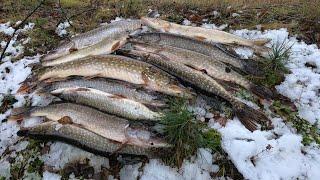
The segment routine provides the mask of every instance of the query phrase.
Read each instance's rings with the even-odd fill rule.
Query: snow
[[[237,168],[243,175],[246,179],[320,179],[320,174],[318,170],[320,167],[320,151],[318,146],[303,146],[301,142],[303,138],[283,123],[282,119],[277,118],[273,119],[275,130],[265,131],[259,131],[249,132],[236,118],[232,121],[228,121],[226,127],[221,127],[210,124],[212,127],[218,129],[222,136],[222,147],[228,154],[230,158]],[[271,38],[272,42],[268,46],[270,47],[272,43],[287,42],[287,44],[292,45],[292,53],[286,66],[290,69],[291,73],[287,75],[285,81],[277,87],[278,92],[290,98],[298,107],[300,116],[313,123],[320,117],[319,94],[319,84],[320,76],[318,72],[318,67],[313,70],[305,66],[305,62],[313,62],[317,65],[320,61],[320,50],[314,45],[307,45],[303,42],[299,42],[293,37],[289,37],[286,29],[280,29],[278,30],[270,30],[263,32],[258,31],[240,30],[234,31],[233,33],[250,39],[257,38]],[[236,51],[236,52],[247,55],[249,50],[242,51]]]
[[[320,51],[315,45],[308,45],[303,42],[299,42],[295,37],[289,37],[287,30],[282,28],[278,30],[268,30],[262,33],[261,31],[238,30],[233,32],[234,34],[242,36],[249,39],[258,38],[270,38],[273,40],[267,45],[271,48],[271,44],[286,42],[287,46],[291,46],[291,53],[289,58],[289,62],[285,65],[290,69],[291,73],[286,76],[285,81],[278,86],[276,88],[279,93],[291,99],[295,103],[298,108],[300,117],[304,118],[313,124],[320,120]],[[236,50],[237,53],[241,53],[241,55],[250,57],[250,52],[247,48],[247,51],[240,51]],[[317,67],[313,69],[306,67],[305,63],[311,63]]]
[[[184,19],[182,23],[184,25],[189,26],[193,23],[187,19]]]
[[[232,15],[230,16],[235,17],[240,17],[240,14],[236,13],[232,13]]]
[[[43,180],[60,180],[61,178],[62,177],[58,174],[51,173],[47,171],[46,170],[43,174]]]
[[[59,24],[56,29],[55,32],[59,35],[57,36],[63,37],[67,35],[68,33],[66,29],[70,27],[70,25],[69,21],[64,21],[66,22],[59,23]]]
[[[213,164],[214,163],[212,153],[205,149],[199,149],[198,154],[189,160],[185,160],[181,168],[179,169],[170,167],[163,164],[160,160],[154,159],[150,160],[150,162],[144,166],[142,171],[140,173],[138,168],[141,168],[141,163],[136,164],[132,165],[127,165],[122,168],[120,172],[120,179],[127,179],[125,180],[134,179],[138,177],[143,180],[158,180],[189,179],[198,179],[200,180],[211,179],[210,172],[218,172],[219,168],[218,166]]]
[[[137,178],[139,175],[140,174],[139,169],[142,165],[142,163],[136,163],[138,164],[129,165],[125,165],[120,171],[120,179],[123,180],[133,180],[137,179]]]
[[[10,25],[10,22],[6,22],[8,23],[0,24],[0,33],[6,34],[7,35],[12,36],[12,35],[14,32],[14,27],[13,29]]]
[[[212,24],[206,23],[205,23],[200,26],[208,29],[214,29],[223,30],[229,26],[227,24],[223,24],[219,26],[214,25],[216,24],[210,23]]]
[[[55,170],[59,170],[63,168],[67,163],[71,162],[75,162],[77,161],[82,162],[86,160],[87,158],[89,161],[89,165],[94,167],[95,172],[99,172],[101,171],[101,167],[105,167],[108,168],[109,166],[109,162],[107,158],[94,155],[94,154],[90,153],[73,146],[64,143],[58,142],[54,142],[54,143],[50,145],[50,152],[47,154],[42,155],[42,160],[46,163],[44,164],[51,167]]]

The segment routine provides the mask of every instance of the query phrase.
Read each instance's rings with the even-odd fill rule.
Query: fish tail
[[[22,128],[17,132],[17,136],[22,137],[30,136],[29,135],[30,131],[29,128]]]
[[[37,77],[33,75],[31,75],[31,76],[26,79],[26,80],[22,82],[20,87],[17,91],[17,94],[25,94],[29,93],[33,91],[37,85],[36,83]]]
[[[256,39],[252,40],[252,43],[256,46],[263,46],[272,40],[269,38],[262,38],[260,39]]]
[[[262,112],[254,109],[241,102],[240,101],[238,105],[235,109],[235,113],[241,122],[248,130],[253,131],[257,129],[259,123],[268,129],[272,128],[272,126],[271,122],[266,115]]]
[[[8,120],[13,121],[21,121],[25,118],[29,118],[30,116],[31,110],[32,110],[31,108],[19,107],[20,108],[16,108],[12,109],[10,116],[9,115]]]
[[[249,89],[251,91],[255,94],[261,98],[266,99],[272,99],[274,96],[273,92],[269,89],[267,87],[253,84],[250,84]]]

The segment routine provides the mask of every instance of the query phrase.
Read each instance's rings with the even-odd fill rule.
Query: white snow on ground
[[[3,33],[7,35],[12,36],[13,32],[14,34],[14,29],[10,26],[10,22],[7,23],[1,24],[0,25],[0,33]]]
[[[283,123],[281,119],[272,119],[275,129],[270,131],[261,131],[249,132],[237,119],[229,121],[225,128],[217,128],[222,135],[222,146],[238,169],[243,174],[245,178],[252,179],[319,179],[320,175],[319,171],[320,165],[320,152],[319,147],[308,146],[306,147],[301,144],[302,137],[296,134]],[[291,74],[287,75],[285,81],[276,88],[280,93],[288,97],[294,101],[298,107],[300,116],[312,123],[319,119],[320,104],[319,87],[320,76],[319,71],[319,66],[313,70],[303,65],[307,62],[320,63],[320,50],[314,45],[307,45],[303,42],[299,42],[293,37],[289,38],[286,29],[272,30],[262,32],[258,31],[238,30],[233,33],[250,39],[257,38],[271,38],[273,43],[281,43],[285,41],[292,46],[292,52],[287,67],[291,70]]]
[[[105,167],[107,168],[109,167],[109,163],[108,159],[103,157],[97,156],[93,154],[82,150],[73,146],[63,143],[58,142],[54,142],[50,147],[50,151],[49,153],[42,156],[43,161],[44,161],[47,166],[53,167],[54,170],[59,170],[63,168],[67,163],[72,162],[85,162],[87,158],[89,161],[89,165],[94,167],[95,172],[99,172],[101,171],[101,167]]]
[[[174,179],[199,180],[208,180],[212,179],[210,173],[218,172],[219,169],[218,166],[213,164],[213,158],[211,153],[207,150],[203,149],[199,149],[196,157],[192,157],[190,161],[186,159],[180,169],[172,168],[163,164],[161,161],[155,159],[151,160],[147,165],[145,165],[140,177],[141,180],[170,180]]]
[[[280,29],[278,30],[269,30],[263,33],[259,31],[240,30],[233,32],[236,34],[250,39],[257,38],[271,38],[273,43],[281,43],[285,41],[288,46],[292,46],[291,49],[292,52],[290,56],[289,61],[286,66],[290,69],[291,73],[287,75],[285,81],[280,85],[276,87],[279,93],[290,98],[298,107],[300,116],[308,121],[313,124],[320,119],[320,51],[316,45],[308,45],[303,42],[298,42],[295,37],[289,37],[286,29]],[[312,68],[304,66],[307,62],[315,65],[316,67],[312,69]]]
[[[46,171],[43,173],[43,180],[60,180],[61,178],[61,176],[57,174]]]
[[[68,21],[64,21],[66,22],[60,23],[59,24],[56,29],[55,32],[59,35],[57,36],[63,37],[68,34],[68,33],[66,29],[70,27],[70,23]]]
[[[222,136],[222,147],[228,154],[232,161],[245,178],[250,179],[320,179],[320,149],[316,146],[303,146],[301,143],[302,138],[292,129],[285,125],[281,119],[277,118],[273,118],[274,130],[250,132],[241,124],[237,118],[228,122],[224,128],[213,122],[213,115],[207,112],[208,107],[204,104],[191,110],[200,117],[207,116],[210,120],[209,126],[218,130]],[[287,75],[285,81],[276,88],[280,93],[288,97],[295,102],[299,110],[300,116],[313,124],[320,116],[320,104],[319,89],[320,79],[319,75],[320,71],[320,50],[314,45],[307,45],[303,42],[299,42],[293,37],[288,37],[288,33],[285,28],[278,30],[271,30],[263,32],[257,31],[241,30],[235,31],[232,33],[248,38],[271,38],[273,43],[286,41],[290,44],[293,44],[290,60],[287,64],[292,73]],[[211,179],[210,174],[218,171],[219,167],[215,164],[212,153],[204,149],[199,149],[197,156],[185,161],[180,169],[172,168],[163,164],[160,160],[152,159],[143,168],[141,163],[125,166],[121,169],[120,174],[121,179],[132,179],[132,177],[139,177],[142,179],[155,180],[166,179]],[[108,159],[100,157],[63,143],[55,142],[51,144],[49,153],[45,154],[41,157],[47,166],[50,166],[57,170],[61,169],[66,163],[79,160],[90,159],[89,163],[98,171],[103,167],[109,167]],[[25,65],[38,61],[38,57],[23,58],[19,61],[12,63],[11,58],[17,55],[12,53],[4,58],[4,62],[0,67],[0,93],[9,93],[14,94],[19,87],[19,83],[23,81],[31,72],[30,68]],[[19,139],[16,134],[20,127],[14,122],[0,122],[0,152],[2,154],[7,147],[17,150],[23,150],[25,143],[13,146]],[[8,155],[4,157],[1,156],[0,163],[0,176],[10,177],[10,165],[7,159]],[[43,175],[43,179],[61,179],[59,175],[45,171]],[[13,31],[8,24],[0,24],[0,31],[9,34]],[[14,95],[18,101],[13,107],[20,107],[24,105],[26,101],[24,97]],[[29,119],[22,126],[30,126],[41,121],[38,119]],[[14,40],[10,48],[17,49],[23,50],[21,43]],[[246,49],[235,51],[245,56],[250,57],[251,53]],[[10,114],[10,110],[0,115],[0,121],[4,119]],[[306,62],[314,64],[316,68],[305,67]],[[37,98],[33,98],[35,104],[41,103],[41,99]],[[213,29],[216,26],[210,25],[203,25]],[[9,68],[9,73],[6,68]],[[0,100],[2,101],[2,94]]]

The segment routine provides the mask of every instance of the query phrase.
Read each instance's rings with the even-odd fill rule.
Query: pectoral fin
[[[76,51],[78,51],[78,49],[73,47],[69,49],[69,52],[72,53]]]
[[[68,79],[69,78],[50,78],[43,81],[46,83],[50,83],[58,81],[64,81]]]
[[[121,44],[120,41],[118,41],[112,46],[111,51],[113,52],[120,48]]]
[[[193,37],[197,39],[199,39],[197,40],[203,41],[207,39],[206,37],[196,35],[196,36]]]
[[[64,125],[67,124],[73,124],[73,123],[72,119],[68,116],[65,116],[63,117],[57,121],[59,123]]]
[[[113,98],[119,99],[126,98],[128,98],[123,95],[119,94],[114,94],[110,97]]]

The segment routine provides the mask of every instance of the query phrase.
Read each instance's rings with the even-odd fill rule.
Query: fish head
[[[158,18],[151,18],[145,17],[141,17],[142,23],[154,29],[160,30],[164,32],[168,32],[170,28],[171,24],[169,22],[162,20]]]
[[[66,42],[61,42],[58,48],[55,49],[51,51],[47,54],[42,57],[41,58],[41,62],[46,61],[50,61],[56,59],[65,55],[70,54],[70,53],[74,47],[75,46],[74,42],[70,41],[64,41]]]
[[[132,44],[132,47],[136,50],[145,52],[149,52],[156,53],[162,49],[160,49],[155,47],[150,44],[140,43],[136,43]]]
[[[130,143],[130,144],[134,144],[139,146],[150,147],[169,147],[170,145],[162,139],[157,137],[149,131],[141,128],[132,128],[128,127],[126,130],[126,137]]]
[[[142,34],[134,35],[130,35],[130,39],[129,40],[130,42],[147,43],[156,43],[160,41],[161,39],[161,34],[159,33],[140,33]]]

